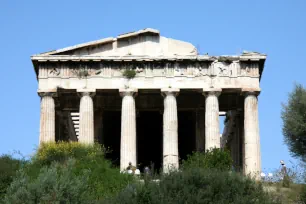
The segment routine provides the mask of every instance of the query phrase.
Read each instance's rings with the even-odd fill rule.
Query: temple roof
[[[75,45],[60,49],[38,54],[32,56],[32,61],[46,61],[77,60],[81,61],[94,60],[128,60],[132,59],[139,60],[160,60],[167,59],[174,60],[179,59],[213,61],[217,59],[220,60],[266,60],[266,55],[256,52],[244,52],[240,55],[228,55],[220,56],[198,55],[198,52],[194,45],[190,43],[161,36],[158,30],[150,28],[146,28],[138,31],[121,34],[116,37],[109,37],[98,40]]]
[[[256,52],[249,52],[245,51],[239,55],[225,55],[219,56],[199,55],[197,49],[191,43],[160,36],[160,33],[157,29],[148,28],[137,31],[121,34],[116,37],[109,37],[98,40],[80,44],[56,50],[34,55],[31,58],[37,73],[37,66],[39,62],[44,62],[49,61],[53,62],[60,61],[119,61],[152,61],[169,60],[174,61],[174,60],[219,61],[259,61],[260,67],[260,75],[263,69],[266,56],[267,55]]]
[[[157,30],[149,28],[141,30],[118,35],[116,38],[110,37],[90,42],[80,44],[56,50],[39,54],[39,56],[62,55],[73,55],[82,56],[86,55],[95,56],[112,56],[116,57],[121,56],[165,56],[188,55],[197,55],[197,51],[195,47],[190,43],[160,36],[160,32]]]

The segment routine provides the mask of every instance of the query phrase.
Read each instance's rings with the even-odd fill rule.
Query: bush
[[[110,162],[103,157],[95,157],[91,159],[86,158],[77,160],[75,171],[78,172],[82,171],[84,169],[90,169],[91,173],[89,179],[90,186],[93,197],[98,200],[111,196],[119,192],[124,188],[130,183],[133,182],[133,176],[126,174],[121,174],[119,169],[112,167]]]
[[[136,71],[132,69],[127,69],[123,72],[123,76],[129,79],[134,78],[136,75]]]
[[[303,161],[302,166],[303,168],[302,172],[303,170],[302,176],[303,174],[303,185],[300,192],[299,199],[301,203],[306,203],[306,165]]]
[[[4,200],[4,203],[13,203],[17,204],[30,203],[90,203],[88,199],[89,199],[90,192],[88,190],[88,181],[90,173],[89,169],[88,171],[83,170],[82,174],[76,175],[73,170],[75,161],[73,160],[68,160],[66,164],[63,166],[58,163],[54,163],[49,167],[43,167],[36,178],[32,179],[22,170],[18,172],[18,175],[11,185],[8,189],[7,194]]]
[[[74,142],[70,143],[64,142],[50,143],[42,144],[37,153],[29,164],[25,166],[24,171],[27,176],[31,179],[35,179],[41,173],[41,169],[50,166],[55,160],[60,165],[65,166],[69,159],[74,159],[75,163],[72,169],[73,173],[78,176],[82,176],[84,171],[90,171],[90,174],[88,178],[88,188],[90,189],[92,200],[99,200],[103,198],[111,196],[119,192],[130,183],[133,182],[133,176],[125,174],[120,174],[120,169],[112,167],[111,162],[105,159],[104,148],[97,144],[93,145],[86,145]]]
[[[194,152],[190,155],[187,156],[187,160],[183,160],[182,165],[183,169],[201,168],[208,169],[217,169],[223,171],[231,170],[233,162],[230,154],[228,150],[226,150],[214,148],[215,149],[208,150],[205,152]]]
[[[20,168],[25,162],[25,161],[12,158],[12,156],[8,155],[4,155],[0,156],[0,200],[5,196],[6,192],[6,190],[13,180],[17,172]]]
[[[144,204],[148,203],[153,204],[165,203],[170,204],[181,204],[190,203],[195,204],[199,203],[204,204],[216,203],[251,204],[259,204],[263,203],[267,204],[271,203],[279,203],[263,190],[263,188],[260,183],[257,183],[252,179],[233,173],[216,170],[212,170],[196,168],[182,171],[183,172],[172,172],[168,175],[164,175],[158,183],[152,181],[148,182],[143,185],[130,185],[125,189],[115,198],[106,200],[105,203],[135,204],[138,203]]]
[[[59,142],[57,143],[45,143],[41,144],[41,145],[33,159],[34,164],[35,163],[39,163],[41,165],[50,165],[53,161],[62,162],[67,161],[68,158],[85,159],[83,158],[91,159],[104,156],[104,148],[100,146],[102,145],[97,144],[93,145],[87,145],[76,142]]]
[[[301,203],[306,203],[306,186],[305,184],[302,188],[302,190],[300,194],[300,198],[299,198]]]

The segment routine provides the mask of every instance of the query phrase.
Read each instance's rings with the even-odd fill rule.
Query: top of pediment
[[[193,56],[198,54],[196,48],[190,43],[160,36],[160,32],[155,29],[148,28],[138,31],[121,34],[116,37],[110,37],[98,40],[80,44],[56,50],[39,54],[34,56],[56,56],[60,55],[73,56],[101,56],[108,57],[115,56],[113,57],[136,56],[182,56],[189,55]]]

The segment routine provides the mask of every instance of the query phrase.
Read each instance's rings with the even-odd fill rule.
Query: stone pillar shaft
[[[205,150],[208,150],[212,148],[220,148],[220,140],[219,119],[219,106],[218,97],[220,94],[220,92],[212,91],[211,92],[205,93],[206,97],[205,104]]]
[[[259,129],[258,112],[258,102],[257,97],[255,93],[249,92],[251,93],[247,93],[245,98],[244,105],[244,158],[244,172],[246,175],[250,175],[255,177],[256,179],[260,179],[261,167],[260,143]]]
[[[41,97],[41,104],[40,123],[40,132],[39,143],[54,142],[55,142],[55,104],[53,96],[52,98],[52,93],[40,93]]]
[[[129,90],[120,90],[121,96],[123,97],[122,102],[121,125],[121,139],[120,162],[120,170],[123,171],[127,168],[130,162],[131,162],[133,166],[137,166],[137,162],[136,129],[136,111],[134,95],[135,94],[135,90],[131,90],[127,89]]]
[[[79,135],[78,139],[80,143],[89,144],[93,144],[94,142],[94,113],[93,100],[92,98],[93,94],[89,92],[81,92],[80,95],[81,95],[80,104],[80,118]]]
[[[179,91],[178,89],[170,89],[168,90],[162,90],[162,91],[164,95],[164,103],[163,126],[163,169],[164,173],[168,173],[171,169],[174,170],[179,168],[179,164],[178,141],[178,124],[177,107],[176,96]]]

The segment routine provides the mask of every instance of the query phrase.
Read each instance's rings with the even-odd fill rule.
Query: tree
[[[306,89],[300,84],[296,84],[293,90],[289,95],[288,102],[287,104],[283,105],[282,111],[283,129],[284,141],[288,146],[292,156],[306,160]]]
[[[244,177],[234,172],[222,171],[215,169],[194,168],[192,169],[184,169],[181,171],[175,171],[162,175],[158,183],[155,181],[147,181],[144,183],[135,183],[127,186],[125,189],[115,196],[110,198],[106,198],[102,203],[109,204],[190,204],[210,204],[214,203],[221,204],[276,204],[281,203],[279,199],[271,194],[264,190],[260,182],[257,182],[248,177]]]
[[[27,161],[16,159],[9,155],[1,155],[0,158],[0,200],[5,196],[7,188],[8,188],[15,177],[17,172],[26,162]]]

